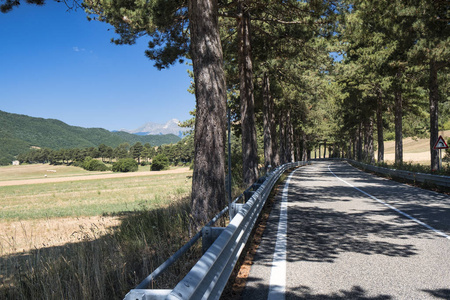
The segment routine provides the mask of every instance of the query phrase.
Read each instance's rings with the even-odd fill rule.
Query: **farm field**
[[[32,249],[60,245],[70,242],[75,242],[80,238],[79,233],[92,227],[101,232],[119,224],[121,215],[145,208],[150,209],[163,207],[173,200],[188,196],[191,188],[191,171],[187,168],[176,168],[171,170],[156,172],[144,171],[128,173],[97,172],[93,174],[76,167],[72,167],[41,165],[28,165],[24,166],[0,167],[0,255],[26,251]],[[53,168],[57,172],[46,172]]]
[[[408,138],[403,139],[403,161],[409,163],[407,162],[418,163],[428,165],[430,164],[430,150],[429,152],[430,143],[429,138],[424,139],[420,139],[408,137]],[[384,141],[385,153],[385,161],[392,163],[395,161],[395,141]],[[450,136],[450,130],[445,131],[441,131],[440,133],[446,141]],[[377,151],[375,151],[375,156],[377,159]]]

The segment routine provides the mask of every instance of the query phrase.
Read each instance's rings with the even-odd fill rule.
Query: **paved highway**
[[[272,212],[261,244],[256,255],[242,298],[249,299],[450,299],[450,197],[445,195],[408,186],[362,172],[343,162],[315,162],[292,173]]]

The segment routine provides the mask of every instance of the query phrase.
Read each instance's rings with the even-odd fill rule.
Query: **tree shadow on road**
[[[328,294],[314,294],[309,287],[305,286],[301,286],[293,290],[297,293],[289,293],[286,295],[286,299],[313,300],[339,300],[350,299],[373,300],[385,300],[394,299],[389,295],[385,295],[369,296],[366,290],[359,286],[354,286],[349,290],[339,290],[339,292],[335,292]]]
[[[438,289],[436,290],[423,290],[423,291],[428,293],[434,297],[436,298],[443,299],[450,299],[450,289]]]
[[[389,300],[394,298],[390,295],[369,295],[368,291],[359,286],[353,286],[350,290],[346,290],[342,289],[336,292],[332,292],[328,294],[322,293],[314,293],[312,289],[307,286],[301,285],[285,293],[285,299],[306,300],[346,300],[350,299],[355,300]],[[269,286],[264,284],[259,283],[249,288],[239,297],[234,297],[235,300],[240,299],[262,299],[266,298],[269,290]]]

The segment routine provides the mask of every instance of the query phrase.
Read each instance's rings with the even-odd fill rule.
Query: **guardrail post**
[[[204,226],[202,230],[202,253],[204,254],[208,249],[214,242],[223,231],[226,228],[222,227],[216,227]]]
[[[169,295],[172,290],[168,289],[156,290],[134,289],[133,289],[125,296],[124,300],[163,300]]]
[[[245,204],[237,203],[232,203],[231,210],[230,214],[234,217],[244,205]]]
[[[245,202],[246,202],[252,197],[255,192],[256,191],[247,190],[242,194],[244,194]]]

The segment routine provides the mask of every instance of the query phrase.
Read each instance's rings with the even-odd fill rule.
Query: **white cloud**
[[[83,48],[79,49],[81,48],[74,46],[73,49],[74,52],[80,52],[81,51],[82,52],[86,50]]]

